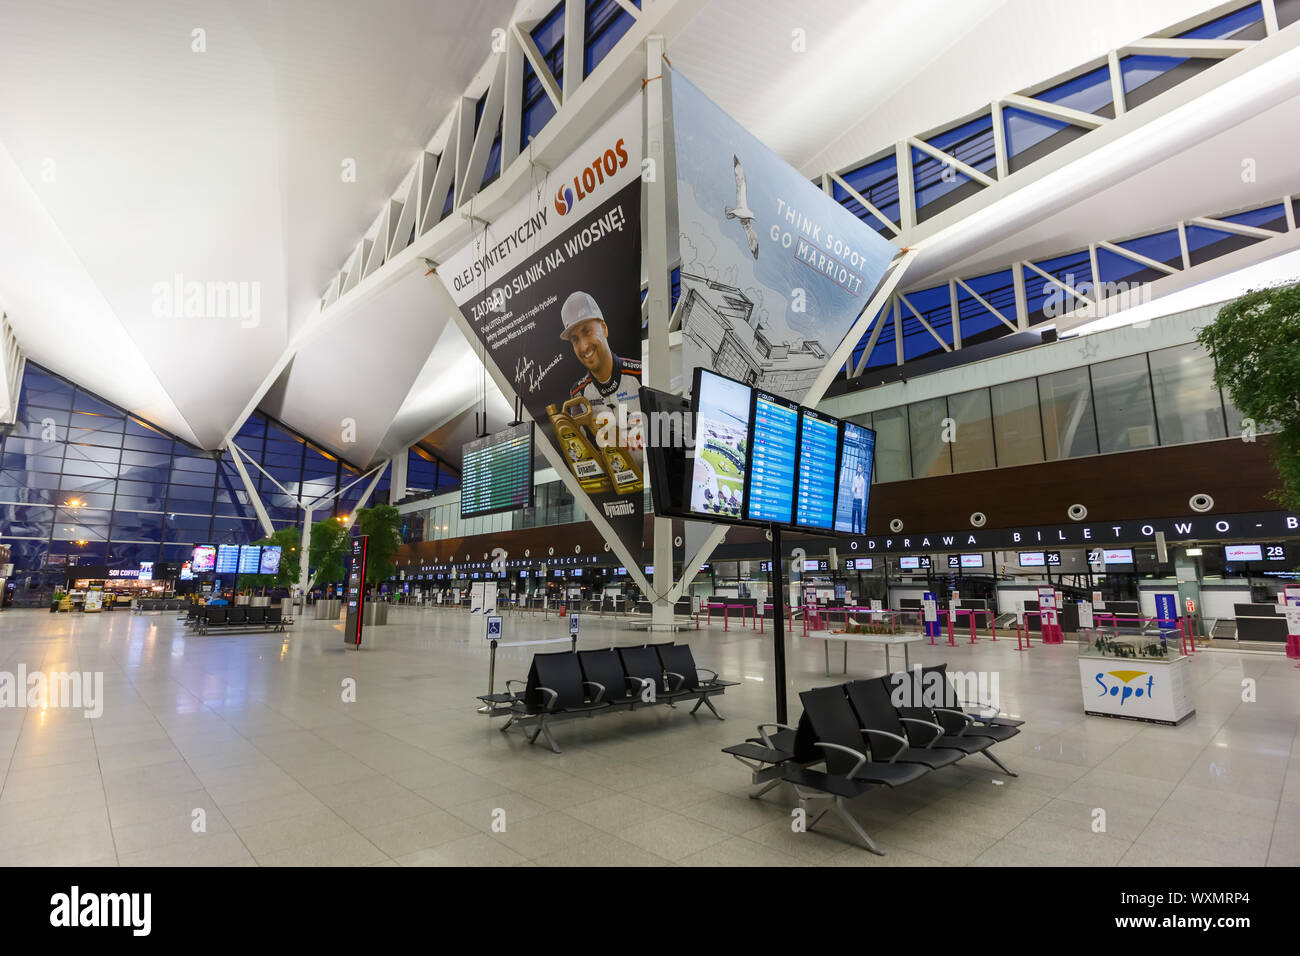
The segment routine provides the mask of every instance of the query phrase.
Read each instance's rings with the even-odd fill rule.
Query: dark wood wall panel
[[[872,490],[867,534],[888,534],[890,519],[901,518],[907,531],[959,530],[970,527],[971,512],[984,511],[989,528],[1069,523],[1068,507],[1077,501],[1088,508],[1088,520],[1155,518],[1191,514],[1188,498],[1204,491],[1215,499],[1215,511],[1230,513],[1274,510],[1277,506],[1267,496],[1279,483],[1271,458],[1271,441],[1265,437],[1251,443],[1235,439],[1167,447],[874,485]]]

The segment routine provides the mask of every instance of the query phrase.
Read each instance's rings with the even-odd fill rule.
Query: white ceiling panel
[[[350,462],[363,466],[370,464],[447,324],[447,316],[436,313],[436,298],[427,280],[415,273],[381,291],[363,310],[352,313],[300,350],[262,406],[268,413],[299,430]]]

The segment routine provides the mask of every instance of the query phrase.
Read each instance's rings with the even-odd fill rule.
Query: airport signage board
[[[855,537],[848,539],[849,551],[872,553],[933,549],[944,550],[956,547],[983,550],[1020,550],[1032,545],[1075,546],[1103,549],[1112,544],[1154,542],[1156,531],[1164,532],[1167,541],[1208,541],[1242,539],[1300,538],[1300,513],[1278,511],[1219,515],[1208,515],[1052,525]]]
[[[569,156],[550,169],[545,196],[533,191],[488,224],[476,220],[473,241],[440,263],[436,273],[460,309],[465,327],[537,424],[538,437],[570,471],[578,500],[599,529],[622,542],[629,563],[642,545],[644,437],[638,393],[641,382],[641,199],[642,109],[640,96],[634,96]]]
[[[364,620],[364,604],[366,596],[366,580],[365,567],[368,548],[368,536],[363,535],[352,538],[350,545],[349,559],[344,596],[346,609],[344,630],[345,646],[361,647]]]

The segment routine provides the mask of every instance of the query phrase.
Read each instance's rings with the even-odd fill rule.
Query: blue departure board
[[[798,406],[795,402],[755,390],[754,397],[751,462],[748,470],[749,488],[746,498],[747,519],[788,525],[791,521],[794,498],[798,427]]]
[[[829,530],[833,525],[839,426],[839,420],[810,409],[800,409],[801,427],[799,445],[795,523],[805,527]]]
[[[242,545],[239,550],[238,567],[238,574],[258,574],[260,570],[260,556],[261,548],[257,545]]]
[[[239,545],[222,544],[218,546],[215,568],[216,574],[234,574],[239,572]]]

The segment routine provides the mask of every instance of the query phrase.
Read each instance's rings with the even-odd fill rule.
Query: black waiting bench
[[[903,699],[914,706],[895,707],[894,691],[900,677],[911,688],[912,675],[900,674],[814,689],[799,694],[804,710],[797,727],[774,724],[758,725],[759,736],[723,749],[750,769],[753,783],[761,787],[750,797],[757,798],[782,783],[792,784],[801,810],[814,800],[829,801],[830,805],[807,824],[808,831],[828,812],[833,812],[872,852],[883,856],[844,802],[878,787],[898,788],[978,752],[1009,776],[1016,776],[989,749],[995,744],[1018,734],[1023,721],[1004,718],[992,705],[961,701],[946,674],[946,664],[922,669],[923,674],[937,674],[938,700],[924,694],[920,700]]]
[[[176,611],[184,609],[185,603],[182,599],[135,599],[132,612],[139,614],[154,611]]]
[[[503,733],[513,726],[535,727],[528,739],[531,745],[542,735],[555,753],[561,753],[549,726],[558,721],[662,705],[675,708],[679,702],[695,700],[691,715],[704,705],[720,720],[724,719],[710,699],[738,682],[721,680],[714,671],[697,667],[689,645],[669,643],[576,652],[540,653],[534,655],[526,681],[506,681],[507,693],[480,696],[492,713],[509,714]]]
[[[185,625],[194,627],[196,634],[207,634],[249,632],[282,632],[291,622],[283,617],[282,608],[278,606],[223,605],[191,606]]]

